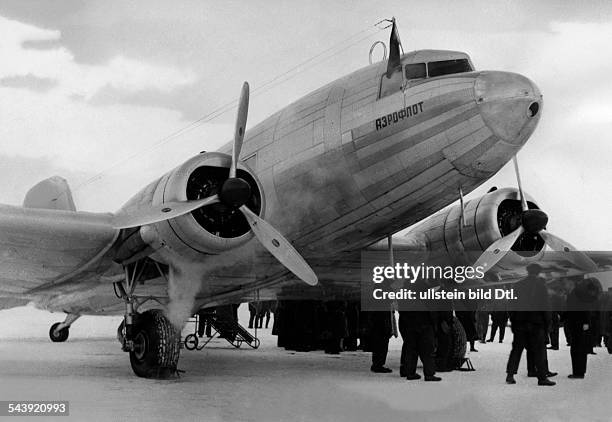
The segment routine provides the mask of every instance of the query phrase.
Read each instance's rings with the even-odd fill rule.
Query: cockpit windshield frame
[[[404,75],[407,81],[423,79],[468,72],[470,72],[474,70],[467,58],[458,58],[456,59],[440,60],[436,61],[416,63],[409,63],[404,65]]]

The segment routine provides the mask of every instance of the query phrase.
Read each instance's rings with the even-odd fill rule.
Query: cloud
[[[52,79],[46,78],[40,78],[35,76],[31,74],[14,76],[0,78],[0,86],[18,88],[22,88],[29,89],[35,91],[47,91],[57,85],[57,81]]]
[[[7,58],[0,69],[0,78],[6,78],[30,75],[39,79],[47,79],[58,81],[54,89],[65,96],[89,99],[103,88],[110,87],[128,92],[136,92],[140,90],[153,89],[166,93],[178,88],[194,83],[196,79],[195,73],[189,69],[179,69],[173,66],[153,64],[119,55],[114,56],[104,64],[96,65],[77,63],[72,53],[66,48],[56,44],[61,38],[61,33],[56,30],[48,30],[0,17],[0,56]],[[51,47],[43,49],[27,47],[33,42],[52,42]]]
[[[169,135],[188,125],[178,110],[170,105],[152,106],[143,101],[98,103],[92,100],[105,91],[115,92],[120,98],[137,99],[140,92],[158,98],[164,95],[174,95],[196,80],[195,73],[187,67],[180,69],[172,66],[155,64],[145,60],[133,60],[119,53],[102,64],[84,64],[76,62],[71,52],[60,44],[61,32],[44,29],[0,17],[0,57],[5,57],[0,72],[0,180],[16,181],[0,190],[0,202],[18,204],[29,187],[40,180],[55,174],[65,177],[75,191],[76,205],[85,210],[107,211],[116,209],[132,195],[148,183],[203,149],[213,150],[231,136],[231,129],[225,125],[204,124],[181,136],[180,142]],[[24,45],[33,42],[52,42],[45,48],[29,48]]]

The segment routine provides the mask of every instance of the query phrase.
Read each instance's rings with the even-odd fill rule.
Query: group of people
[[[558,374],[549,370],[547,349],[559,350],[559,328],[563,327],[570,349],[572,372],[568,378],[576,379],[585,378],[588,354],[593,353],[593,346],[601,346],[602,338],[612,355],[612,291],[603,293],[599,282],[595,279],[579,280],[567,295],[560,289],[550,291],[544,279],[540,277],[541,267],[537,264],[529,264],[527,277],[514,284],[515,297],[529,298],[515,303],[496,301],[494,306],[489,302],[445,302],[445,306],[430,310],[424,303],[422,308],[399,312],[398,326],[393,311],[366,312],[361,310],[360,301],[317,301],[313,300],[249,302],[250,317],[249,328],[268,326],[271,312],[275,314],[272,333],[278,336],[278,346],[297,351],[323,350],[331,355],[360,349],[372,353],[371,371],[377,373],[389,373],[393,371],[386,366],[389,340],[393,335],[401,335],[403,342],[400,361],[400,376],[412,381],[422,377],[417,372],[418,359],[422,361],[424,381],[441,381],[435,373],[457,370],[465,362],[464,355],[468,343],[472,352],[477,352],[474,342],[493,342],[497,333],[499,343],[503,343],[506,329],[509,321],[513,334],[512,348],[506,366],[506,383],[516,384],[515,378],[524,349],[526,349],[528,376],[538,378],[538,385],[547,386],[556,385],[550,378]],[[236,308],[227,307],[232,317],[236,319]],[[487,340],[487,332],[491,320],[491,332]],[[199,326],[200,336],[205,330]]]
[[[249,329],[258,328],[263,328],[263,322],[265,318],[265,328],[268,329],[271,316],[271,313],[275,312],[276,308],[276,301],[272,300],[268,300],[266,301],[254,301],[248,303],[249,314],[250,314],[248,327]]]
[[[389,373],[393,371],[385,365],[388,352],[389,339],[394,335],[401,334],[403,341],[401,357],[400,375],[413,381],[422,377],[417,372],[417,362],[419,357],[423,363],[425,381],[440,381],[440,377],[436,376],[436,372],[450,371],[458,367],[465,351],[459,357],[455,351],[460,340],[455,334],[457,321],[453,314],[452,307],[443,311],[430,311],[425,309],[416,311],[400,311],[397,326],[394,314],[390,311],[367,312],[361,310],[359,301],[278,301],[272,333],[278,335],[278,346],[290,350],[302,351],[321,350],[333,354],[361,349],[372,354],[371,371],[377,373]]]
[[[515,294],[519,297],[520,309],[510,311],[510,319],[514,336],[512,347],[506,368],[507,376],[505,381],[509,384],[516,384],[515,378],[523,350],[527,349],[528,376],[538,377],[538,385],[552,386],[556,383],[548,379],[558,374],[549,370],[547,355],[547,339],[550,338],[551,349],[558,349],[558,333],[559,321],[563,322],[570,350],[572,369],[569,379],[583,379],[586,373],[588,353],[593,353],[593,320],[601,318],[602,293],[599,281],[592,278],[577,281],[567,296],[564,307],[560,309],[552,302],[544,279],[538,276],[542,268],[536,263],[527,266],[528,276],[515,284]]]

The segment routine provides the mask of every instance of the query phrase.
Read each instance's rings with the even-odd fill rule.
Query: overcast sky
[[[380,31],[373,25],[382,18],[396,16],[405,52],[426,47],[467,51],[477,68],[520,72],[536,82],[545,96],[541,124],[519,155],[524,187],[550,215],[549,230],[585,250],[612,250],[612,189],[609,182],[612,178],[612,55],[609,44],[612,39],[612,2],[520,1],[307,1],[129,1],[48,1],[0,0],[0,203],[20,204],[29,187],[54,173],[69,179],[78,208],[90,211],[114,211],[145,184],[201,150],[214,150],[232,136],[235,109],[173,137],[169,136],[236,99],[243,79],[251,82],[250,126],[315,88],[368,64],[368,51],[374,40],[388,40],[388,30]],[[516,185],[510,164],[477,194],[489,188]],[[90,179],[103,171],[102,178]]]

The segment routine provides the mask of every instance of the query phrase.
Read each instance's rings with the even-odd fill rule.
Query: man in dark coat
[[[486,343],[487,332],[489,328],[489,324],[490,316],[491,312],[489,308],[489,304],[485,301],[482,301],[478,307],[476,318],[477,318],[477,332],[480,343]]]
[[[465,331],[467,339],[470,345],[470,351],[473,352],[479,352],[475,347],[475,342],[478,338],[478,334],[476,326],[476,312],[477,302],[470,300],[462,300],[456,302],[455,314]]]
[[[390,311],[376,311],[372,312],[367,312],[369,319],[369,334],[368,341],[369,347],[372,353],[372,360],[371,371],[377,373],[389,373],[393,371],[385,366],[388,349],[389,340],[392,334],[392,324],[391,319],[392,315]]]
[[[449,372],[455,369],[456,365],[453,359],[453,337],[454,323],[453,306],[452,301],[446,300],[438,300],[434,306],[435,311],[434,320],[436,321],[435,334],[436,345],[435,350],[435,369],[439,372]],[[441,284],[441,290],[452,291],[453,286],[449,284]],[[403,376],[407,376],[407,374],[399,373]],[[487,325],[488,323],[488,311],[487,314]]]
[[[559,350],[559,333],[561,321],[561,315],[564,311],[565,307],[565,298],[559,290],[554,290],[550,296],[551,306],[551,324],[549,328],[549,335],[550,345],[549,350]]]
[[[434,359],[435,339],[434,335],[435,319],[434,314],[429,311],[399,311],[399,330],[403,339],[403,344],[401,356],[401,370],[408,380],[421,379],[420,375],[416,373],[417,361],[419,357],[423,365],[423,370],[425,377],[425,381],[440,381],[441,379],[435,375],[435,363]]]
[[[506,333],[506,327],[508,324],[508,303],[504,300],[502,301],[497,301],[495,304],[495,310],[491,314],[491,336],[488,341],[492,343],[495,339],[495,335],[499,328],[499,342],[502,343],[504,342],[504,337]]]
[[[347,304],[346,314],[347,328],[347,336],[344,340],[344,349],[348,351],[356,351],[357,349],[359,335],[360,325],[359,319],[360,309],[360,303],[357,301],[348,301]]]
[[[497,331],[499,328],[499,343],[503,343],[506,328],[508,320],[508,313],[506,309],[499,309],[491,313],[492,318],[492,322],[491,335],[488,341],[493,342]],[[500,303],[498,306],[502,306]]]
[[[583,379],[586,372],[587,362],[587,355],[591,349],[590,338],[588,332],[589,331],[592,317],[593,307],[598,305],[598,298],[599,294],[597,286],[600,283],[595,279],[587,279],[578,282],[567,298],[567,302],[565,318],[565,322],[570,333],[570,352],[572,363],[572,373],[568,377],[572,379]]]
[[[345,302],[339,301],[331,301],[326,303],[327,312],[326,313],[326,324],[325,328],[326,334],[325,353],[330,354],[339,354],[342,349],[342,341],[347,335],[347,323],[345,313]]]
[[[249,317],[249,321],[248,328],[253,330],[254,326],[258,328],[258,317],[259,309],[261,305],[261,302],[253,301],[252,302],[248,302],[248,307],[250,316]]]
[[[429,309],[428,304],[423,301],[418,301],[413,304],[412,310],[401,310],[399,313],[399,330],[403,340],[401,359],[400,374],[404,376],[409,380],[421,379],[420,375],[416,373],[417,361],[420,357],[423,366],[424,377],[425,381],[441,381],[440,377],[435,376],[435,362],[434,358],[435,346],[435,328],[437,324],[436,318],[437,314]],[[427,289],[427,286],[422,282],[417,282],[413,287],[419,290]]]
[[[546,344],[547,330],[550,320],[548,300],[548,293],[544,279],[538,276],[541,270],[539,264],[529,264],[527,268],[528,276],[516,283],[514,288],[515,294],[518,298],[518,309],[514,309],[510,314],[514,338],[506,369],[507,375],[506,380],[507,384],[516,384],[514,376],[517,372],[523,350],[531,351],[537,372],[538,385],[545,386],[552,386],[556,383],[548,379],[548,373],[546,353]]]

